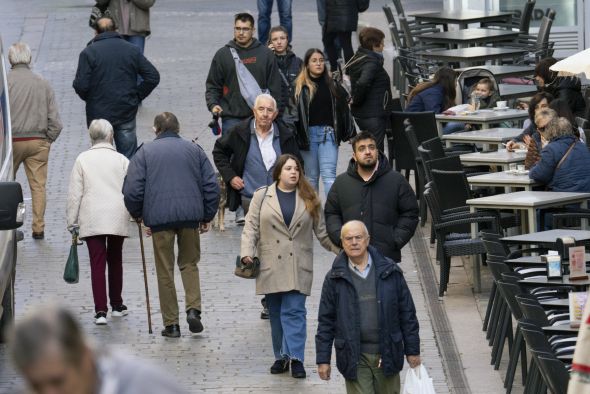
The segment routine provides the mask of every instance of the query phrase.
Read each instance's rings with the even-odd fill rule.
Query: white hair
[[[19,64],[30,64],[32,56],[31,55],[31,49],[26,43],[22,42],[17,42],[10,46],[8,53],[8,57],[9,61],[12,66]]]
[[[112,143],[113,133],[113,128],[111,124],[107,120],[103,119],[96,119],[91,122],[88,130],[92,145],[103,142],[107,142]]]
[[[349,230],[349,228],[355,225],[361,226],[362,230],[363,228],[364,235],[369,236],[369,233],[365,223],[359,220],[350,220],[343,225],[341,229],[340,235],[341,239],[343,238],[345,233]]]
[[[274,107],[275,111],[277,110],[277,103],[273,96],[267,93],[261,93],[261,94],[257,96],[254,105],[254,107],[257,107],[259,100],[264,99],[266,99],[272,102]]]

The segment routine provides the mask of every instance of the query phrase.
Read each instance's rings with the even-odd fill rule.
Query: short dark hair
[[[169,112],[163,112],[155,117],[154,122],[154,126],[158,134],[164,131],[172,131],[176,133],[180,132],[179,131],[179,122],[177,118],[173,113]]]
[[[116,31],[117,27],[115,22],[111,17],[107,16],[103,16],[96,21],[95,29],[97,33],[102,34],[100,33],[111,32]]]
[[[289,36],[288,31],[284,26],[278,25],[273,27],[272,27],[269,32],[267,45],[268,44],[271,44],[271,40],[272,34],[276,32],[280,32],[284,33],[287,37],[289,40]]]
[[[379,46],[385,37],[384,33],[379,29],[371,27],[365,27],[360,31],[359,36],[360,45],[361,47],[372,51],[374,47]]]
[[[250,22],[251,26],[254,27],[254,18],[251,14],[247,13],[239,13],[235,15],[234,20],[234,25],[239,19],[239,21],[246,22]]]
[[[360,131],[356,136],[351,139],[352,148],[354,153],[356,149],[356,145],[362,140],[370,139],[377,143],[377,141],[375,137],[371,132],[367,131]]]

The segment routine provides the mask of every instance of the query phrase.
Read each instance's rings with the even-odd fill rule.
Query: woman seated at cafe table
[[[574,135],[571,123],[566,118],[554,116],[544,127],[539,128],[543,148],[540,155],[540,159],[530,170],[528,177],[544,185],[550,190],[564,192],[590,192],[590,152],[584,143]],[[538,114],[542,117],[546,113],[555,111],[545,109]]]
[[[455,105],[456,93],[456,86],[457,73],[449,67],[441,67],[436,72],[432,80],[418,84],[415,88],[410,91],[408,98],[408,103],[404,112],[419,112],[432,111],[436,114],[439,114],[451,107]]]
[[[540,148],[540,136],[537,131],[537,126],[535,123],[535,114],[539,111],[545,108],[548,108],[550,103],[554,100],[551,94],[545,92],[541,92],[534,95],[531,99],[528,108],[529,117],[525,122],[523,132],[512,140],[507,143],[506,148],[509,151],[513,151],[516,149],[526,149],[529,144],[530,137],[531,139],[532,137]]]

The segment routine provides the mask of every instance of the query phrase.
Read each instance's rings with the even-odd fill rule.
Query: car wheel
[[[6,288],[2,301],[2,305],[3,311],[2,315],[0,319],[0,343],[5,343],[5,334],[8,327],[13,323],[15,315],[15,294],[14,290],[15,274],[15,270],[13,270],[10,280]],[[14,259],[16,260],[16,241],[15,243]]]

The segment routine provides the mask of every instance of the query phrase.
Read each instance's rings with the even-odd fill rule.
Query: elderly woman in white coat
[[[90,123],[89,131],[92,147],[78,156],[71,172],[67,204],[67,223],[69,231],[79,227],[79,237],[86,242],[90,258],[92,289],[95,307],[95,323],[99,325],[107,324],[107,284],[105,280],[105,270],[108,263],[108,293],[113,316],[123,316],[128,313],[121,296],[123,281],[122,250],[124,238],[128,236],[129,214],[123,202],[122,188],[129,162],[125,156],[117,152],[113,144],[113,129],[111,124],[102,118]]]
[[[273,172],[274,183],[267,187],[258,189],[253,196],[242,235],[241,246],[242,261],[247,264],[251,264],[253,255],[260,259],[260,272],[256,280],[256,293],[266,295],[270,318],[273,348],[275,361],[270,370],[272,374],[287,372],[290,365],[293,378],[306,378],[306,373],[303,366],[306,335],[306,297],[310,295],[313,275],[313,237],[314,233],[324,248],[338,254],[340,249],[330,241],[325,226],[320,200],[311,185],[301,174],[301,164],[295,156],[284,154],[277,159]]]

